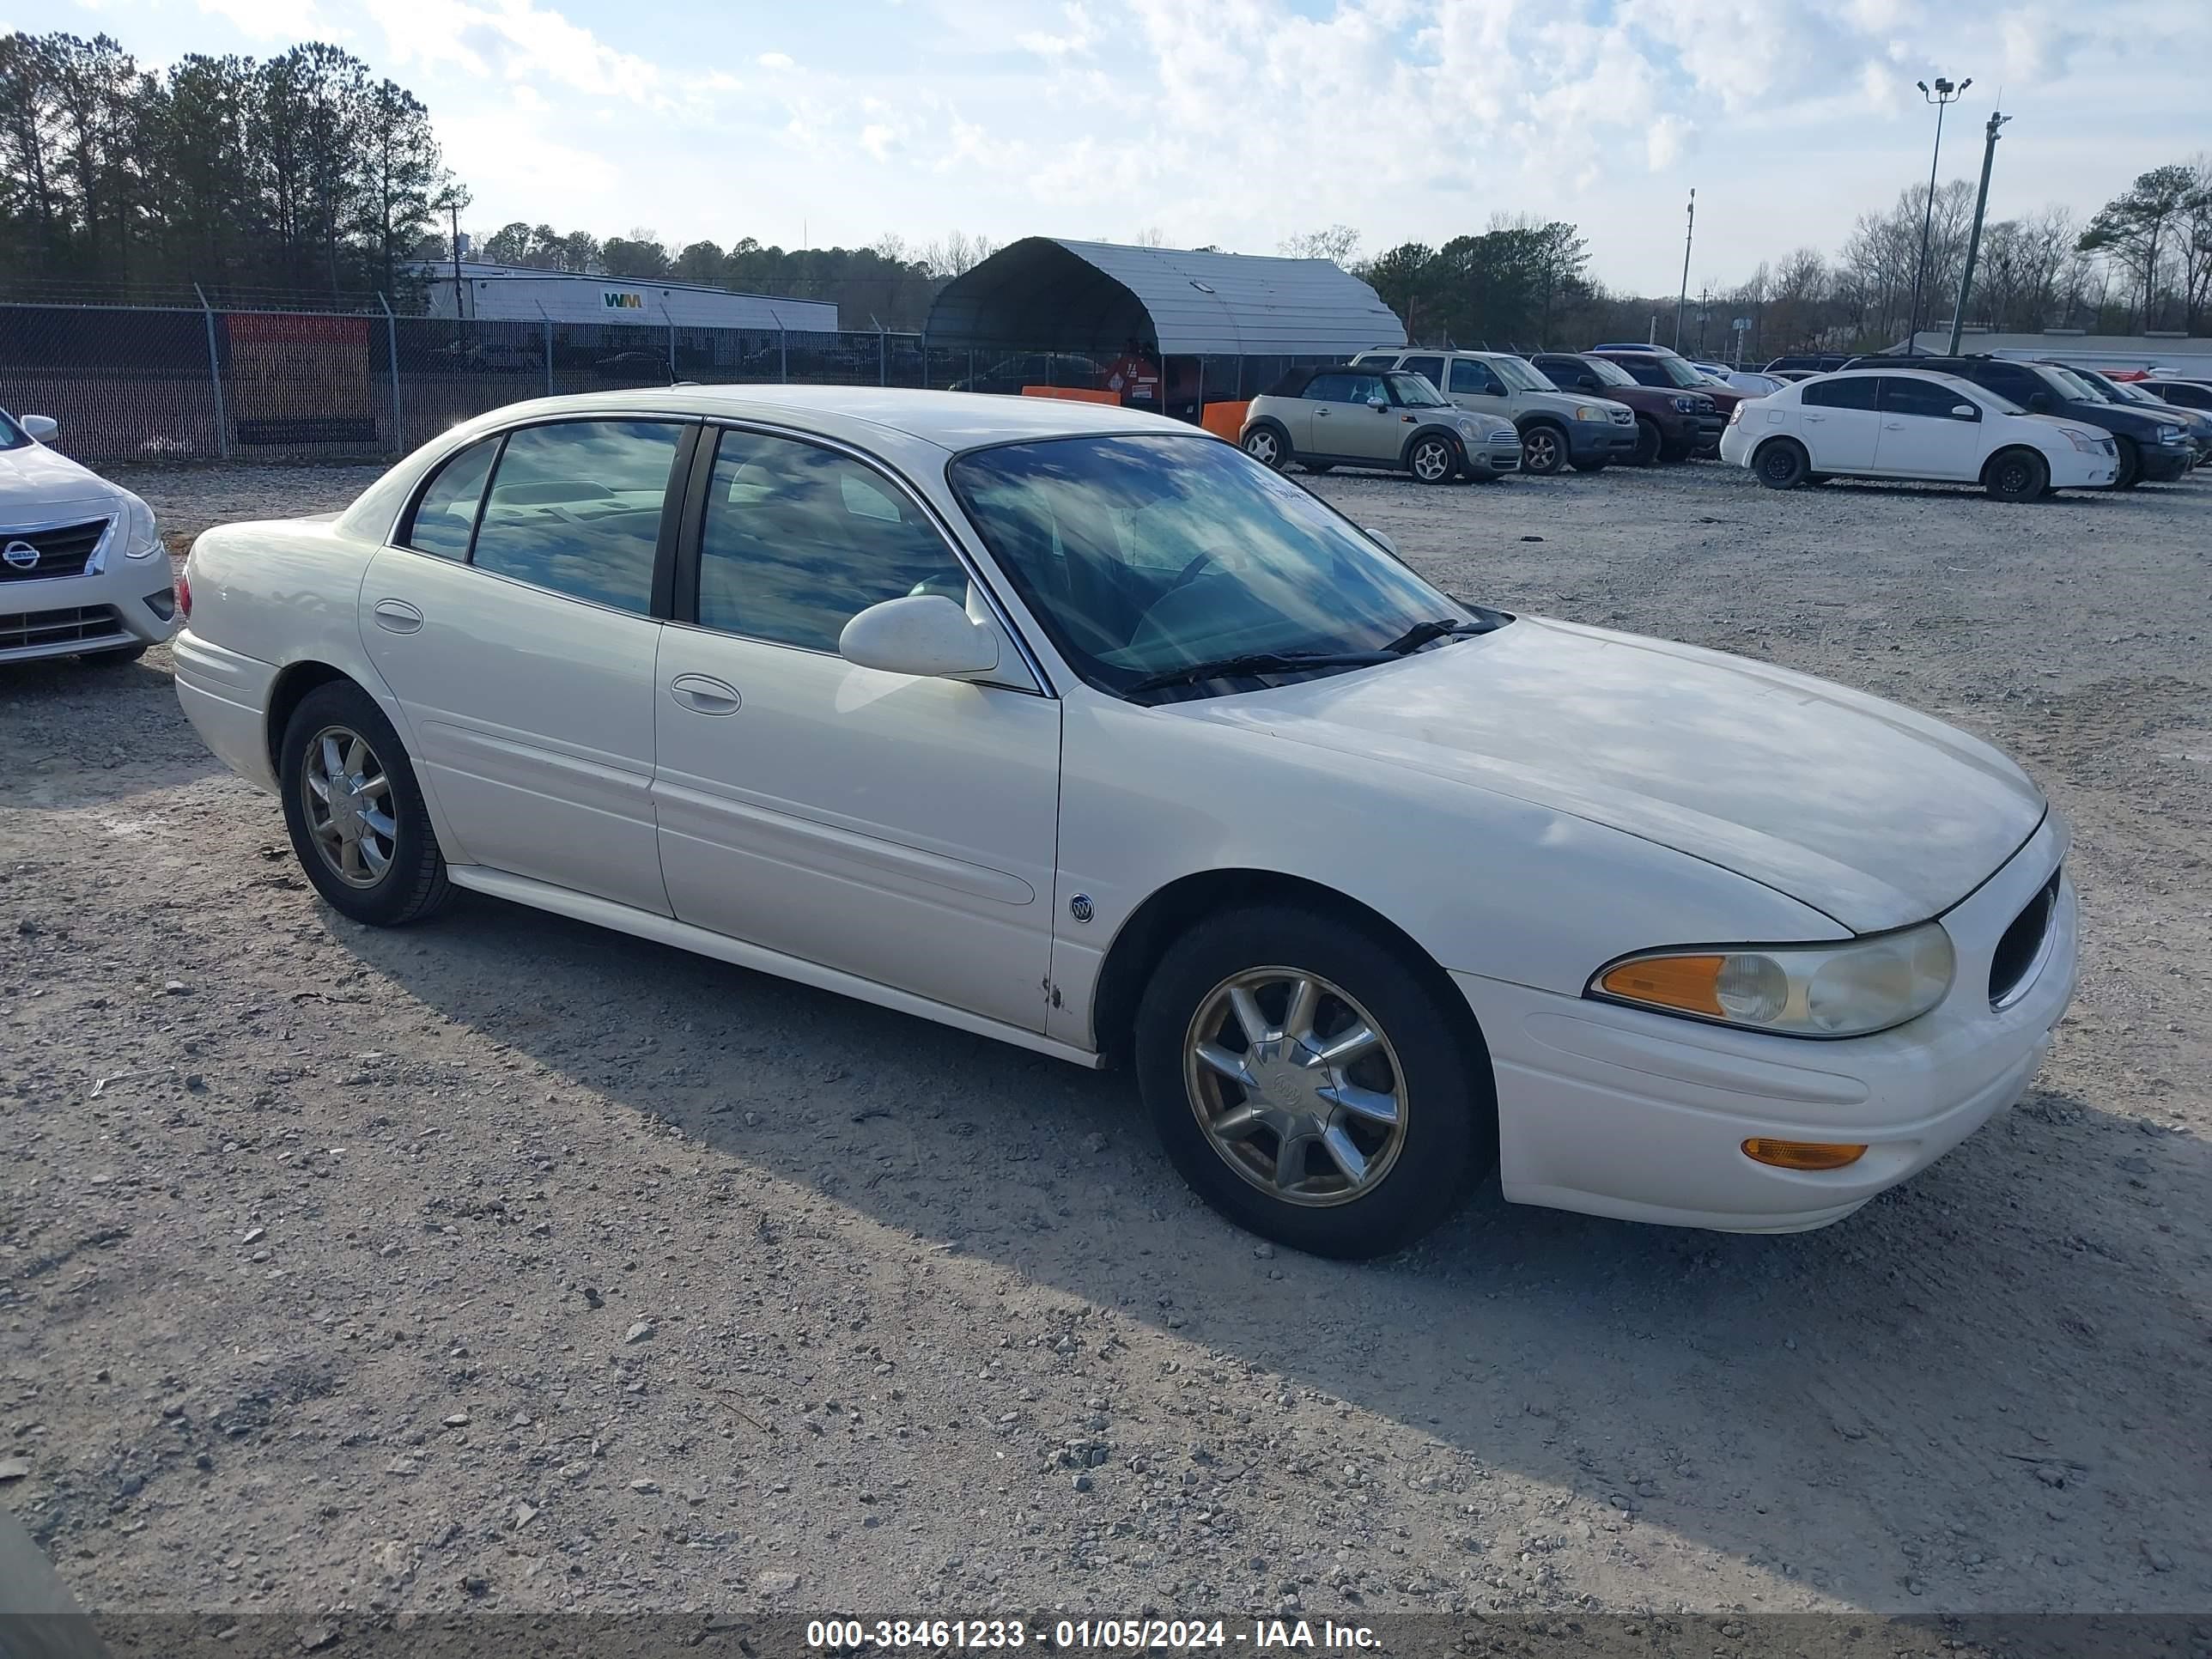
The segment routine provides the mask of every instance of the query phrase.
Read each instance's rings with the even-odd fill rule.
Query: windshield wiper
[[[1485,634],[1493,630],[1498,624],[1493,622],[1478,620],[1439,619],[1418,623],[1380,649],[1391,656],[1404,656],[1437,640],[1449,636]]]
[[[1167,670],[1145,678],[1121,690],[1122,696],[1132,696],[1170,686],[1224,678],[1326,668],[1369,666],[1395,659],[1393,652],[1386,651],[1330,653],[1256,653],[1209,660]]]

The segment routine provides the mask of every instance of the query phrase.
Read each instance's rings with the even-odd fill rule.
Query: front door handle
[[[734,714],[741,707],[741,696],[735,688],[718,679],[701,674],[687,673],[676,677],[670,684],[671,696],[680,705],[705,714],[719,716]]]
[[[375,603],[373,613],[378,625],[394,633],[407,634],[419,630],[423,626],[424,616],[417,608],[403,601],[387,598]]]

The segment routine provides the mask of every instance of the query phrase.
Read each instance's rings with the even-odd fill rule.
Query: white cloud
[[[772,51],[759,54],[757,61],[760,66],[774,70],[789,70],[795,68],[795,60],[788,54],[780,52]]]
[[[661,71],[644,58],[612,48],[556,10],[539,8],[531,0],[492,0],[482,6],[463,0],[362,0],[363,9],[383,32],[389,55],[396,64],[452,64],[473,76],[496,75],[510,80],[541,79],[580,93],[651,102],[661,87]]]
[[[243,33],[258,40],[301,38],[301,31],[313,32],[320,26],[313,6],[292,0],[198,0],[200,13],[223,17]]]
[[[871,123],[862,127],[860,136],[860,146],[878,161],[887,161],[894,135],[893,129],[880,123]]]
[[[1017,36],[1015,42],[1024,49],[1050,59],[1089,53],[1096,37],[1087,9],[1077,0],[1072,0],[1061,8],[1066,24],[1066,31],[1058,34],[1037,30],[1025,31]]]

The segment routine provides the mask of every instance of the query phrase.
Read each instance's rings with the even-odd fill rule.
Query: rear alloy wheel
[[[1757,452],[1753,469],[1761,483],[1775,489],[1791,489],[1804,483],[1810,474],[1809,458],[1802,447],[1792,439],[1780,438],[1771,440]]]
[[[1255,428],[1244,436],[1242,446],[1248,455],[1262,465],[1276,470],[1281,470],[1289,461],[1288,447],[1276,429],[1264,426]]]
[[[369,695],[349,681],[335,681],[317,687],[303,698],[288,722],[280,756],[282,796],[288,832],[304,872],[325,900],[351,920],[374,926],[397,926],[434,912],[450,895],[446,867],[407,756],[396,732]]]
[[[1449,483],[1460,469],[1458,453],[1449,440],[1431,434],[1417,440],[1407,453],[1407,466],[1414,478],[1424,484],[1436,485]]]
[[[2116,436],[2117,462],[2115,477],[2112,488],[2120,490],[2134,489],[2142,482],[2142,464],[2140,448],[2133,439],[2124,436]]]
[[[1631,464],[1639,467],[1650,467],[1659,462],[1663,444],[1662,437],[1656,422],[1639,417],[1637,422],[1638,438],[1637,446],[1631,458]]]
[[[2008,501],[2028,501],[2039,499],[2045,493],[2050,483],[2048,466],[2042,456],[2029,449],[2014,448],[2002,451],[1992,458],[1984,471],[1984,486],[1990,498]]]
[[[1219,914],[1198,924],[1170,946],[1150,980],[1138,1016],[1136,1060],[1145,1100],[1171,1159],[1203,1199],[1239,1225],[1299,1249],[1332,1256],[1366,1257],[1401,1248],[1431,1229],[1460,1201],[1495,1151],[1489,1068],[1470,1052],[1450,1012],[1393,948],[1333,915],[1287,906],[1256,907]]]
[[[1563,434],[1555,427],[1538,423],[1529,427],[1522,435],[1522,472],[1540,476],[1553,476],[1561,471],[1567,460],[1568,448]]]

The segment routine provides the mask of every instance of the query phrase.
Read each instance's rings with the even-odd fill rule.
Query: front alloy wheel
[[[1438,484],[1447,482],[1456,471],[1456,456],[1449,441],[1433,436],[1419,440],[1413,447],[1408,457],[1408,464],[1414,478],[1425,484]]]
[[[1244,437],[1243,447],[1247,454],[1262,465],[1273,469],[1280,469],[1285,463],[1287,458],[1281,441],[1273,429],[1264,427],[1255,429]]]
[[[1530,428],[1522,439],[1523,457],[1522,471],[1537,476],[1551,476],[1559,471],[1566,458],[1565,445],[1556,429],[1547,426],[1539,425]]]
[[[1246,970],[1221,981],[1201,1003],[1185,1036],[1185,1085],[1200,1128],[1212,1148],[1241,1177],[1277,1200],[1300,1206],[1334,1206],[1361,1197],[1387,1175],[1404,1145],[1406,1094],[1396,1055],[1375,1020],[1341,988],[1321,975],[1273,965]]]

